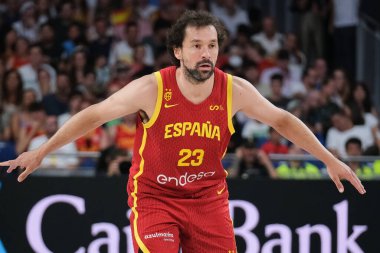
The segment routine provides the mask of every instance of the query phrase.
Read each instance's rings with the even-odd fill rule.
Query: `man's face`
[[[174,51],[176,57],[181,63],[181,68],[183,66],[186,77],[192,82],[196,84],[204,82],[212,76],[214,72],[214,68],[218,55],[218,47],[217,32],[214,26],[209,25],[204,27],[187,27],[185,31],[185,36],[181,48],[175,48]]]
[[[126,39],[127,41],[130,46],[135,46],[137,43],[138,31],[138,27],[133,25],[132,25],[126,28],[126,35],[125,33]]]
[[[43,58],[42,52],[41,48],[37,47],[32,47],[34,48],[31,48],[29,56],[30,61],[32,64],[33,65],[38,65],[42,64]]]
[[[280,96],[281,96],[282,92],[282,82],[279,80],[276,79],[271,81],[271,88],[273,95]]]
[[[272,18],[266,17],[268,18],[264,18],[263,23],[263,30],[266,35],[270,36],[274,34],[275,32],[275,27],[274,22]]]
[[[58,130],[58,124],[56,116],[50,116],[46,118],[45,128],[46,134],[49,138],[50,137]]]
[[[351,143],[347,145],[346,151],[347,155],[352,156],[360,156],[362,153],[360,145],[359,145],[355,143]]]

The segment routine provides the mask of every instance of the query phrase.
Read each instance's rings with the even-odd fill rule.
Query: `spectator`
[[[72,1],[73,5],[74,15],[74,20],[79,23],[85,25],[90,23],[87,22],[92,20],[88,17],[89,13],[88,4],[89,1],[78,0],[76,1]]]
[[[92,40],[89,44],[89,50],[91,53],[91,57],[92,59],[96,59],[100,57],[101,56],[105,57],[108,62],[109,55],[111,50],[111,48],[113,41],[113,37],[108,34],[109,29],[109,25],[106,18],[101,16],[102,17],[97,17],[95,20],[94,26],[95,28],[96,38]]]
[[[150,1],[146,0],[139,0],[137,4],[137,8],[136,8],[140,18],[144,19],[145,20],[151,20],[153,15],[158,11],[158,7],[150,3]]]
[[[242,24],[249,25],[249,20],[247,11],[241,8],[236,0],[226,0],[222,2],[222,4],[221,8],[215,11],[215,5],[211,5],[211,12],[220,19],[220,20],[225,26],[231,37],[231,38],[235,38],[237,33],[237,30],[238,26]]]
[[[166,45],[165,45],[167,33],[170,27],[171,23],[168,21],[161,18],[159,18],[154,21],[153,28],[153,32],[151,36],[146,36],[148,37],[143,38],[142,42],[150,47],[153,51],[153,52],[155,59],[157,58],[160,52],[162,47],[166,48]]]
[[[79,152],[80,151],[94,151],[98,152],[105,149],[110,146],[110,141],[109,137],[107,133],[102,127],[99,127],[87,133],[76,140],[76,146]],[[81,106],[80,110],[82,110],[92,104],[89,100],[84,100],[81,102]]]
[[[162,47],[158,49],[156,53],[157,53],[155,57],[154,68],[155,70],[159,70],[160,68],[170,66],[171,63],[172,65],[172,61],[168,52],[166,49],[166,47]]]
[[[265,97],[269,96],[270,92],[270,87],[266,85],[262,85],[260,82],[260,74],[259,69],[256,63],[252,61],[248,60],[244,60],[246,61],[243,61],[242,72],[242,76],[247,80],[254,85],[257,90]]]
[[[241,134],[242,139],[248,139],[250,140],[255,139],[257,144],[263,143],[267,140],[268,136],[268,132],[269,128],[268,125],[262,123],[256,120],[249,119],[244,122],[244,123],[242,127]],[[235,116],[240,117],[240,113]]]
[[[301,78],[302,70],[299,66],[289,64],[289,55],[288,51],[284,50],[279,50],[277,54],[277,60],[276,62],[277,66],[270,68],[266,69],[261,75],[260,82],[264,85],[270,85],[270,79],[273,74],[280,74],[283,76],[284,84],[282,89],[282,93],[285,97],[290,98],[295,97],[293,96],[298,96],[304,93],[304,88],[301,82]]]
[[[289,102],[289,99],[288,99],[282,95],[283,93],[283,76],[280,74],[273,74],[271,77],[270,87],[271,89],[270,95],[266,98],[274,105],[283,109],[286,109]]]
[[[81,29],[81,26],[77,23],[73,23],[69,25],[67,39],[62,42],[63,53],[63,57],[68,58],[70,58],[77,48],[81,47],[85,47],[87,46],[87,42],[85,38],[84,33]]]
[[[266,142],[261,146],[261,150],[265,152],[267,155],[272,154],[287,154],[288,152],[288,148],[287,146],[283,144],[284,140],[282,136],[274,129],[270,127],[269,130],[269,140]]]
[[[252,42],[250,38],[252,32],[251,31],[251,27],[248,25],[244,24],[240,24],[237,28],[236,36],[235,37],[231,42],[230,44],[237,46],[243,49],[243,50],[249,46]]]
[[[292,10],[300,15],[299,26],[299,32],[303,49],[309,62],[313,62],[316,58],[324,56],[324,49],[325,45],[324,40],[324,32],[323,23],[324,21],[322,15],[323,10],[320,1],[316,0],[292,0],[291,10]]]
[[[277,65],[274,59],[267,57],[265,57],[265,52],[261,45],[254,42],[250,42],[247,46],[244,50],[245,50],[245,59],[251,61],[255,62],[257,64],[260,75],[265,69],[273,67]]]
[[[193,1],[188,4],[189,9],[197,10],[201,10],[210,12],[211,10],[210,2],[207,0],[201,0],[197,1]]]
[[[93,12],[94,12],[93,16],[96,17],[102,16],[105,17],[109,17],[109,23],[113,17],[113,13],[112,13],[115,7],[115,3],[110,0],[98,0],[100,1],[96,1],[95,5],[91,7],[94,8]]]
[[[330,116],[327,116],[326,120],[323,117],[321,108],[323,107],[322,102],[321,92],[317,90],[310,90],[306,95],[302,106],[303,108],[303,114],[301,118],[304,122],[307,122],[308,127],[318,136],[320,133],[322,138],[323,134],[323,126],[322,122],[323,120],[330,121]],[[323,143],[323,139],[321,142]]]
[[[314,68],[310,67],[309,66],[304,72],[302,76],[302,82],[305,89],[305,94],[307,94],[312,91],[315,90],[319,90],[321,89],[321,85],[318,85],[318,79],[317,72]]]
[[[265,51],[267,56],[275,56],[278,51],[278,50],[282,48],[284,39],[282,34],[277,32],[277,29],[275,23],[275,19],[272,17],[265,17],[262,22],[263,31],[259,33],[252,36],[251,39],[255,42],[259,43]]]
[[[36,9],[38,18],[38,22],[39,24],[43,24],[51,20],[57,16],[57,13],[56,8],[53,1],[45,0],[37,0],[36,3]]]
[[[58,124],[59,128],[71,117],[77,113],[81,110],[81,103],[84,99],[82,94],[79,92],[75,92],[71,94],[68,101],[69,107],[69,111],[59,115],[58,118]]]
[[[137,1],[136,6],[134,6],[134,10],[136,13],[138,17],[137,22],[138,20],[138,25],[139,31],[138,36],[138,40],[141,41],[144,37],[151,36],[153,31],[152,30],[152,20],[154,20],[156,13],[157,15],[158,10],[158,6],[157,6],[148,2],[151,2],[147,0],[140,0],[142,1]]]
[[[15,30],[11,29],[8,31],[7,31],[4,37],[5,38],[4,41],[0,42],[2,46],[1,49],[1,55],[7,60],[14,55],[16,41],[17,41],[18,36]]]
[[[72,92],[71,84],[68,75],[65,73],[59,73],[57,77],[57,89],[55,93],[51,93],[44,96],[42,102],[46,111],[47,115],[54,115],[58,116],[68,111],[69,110],[68,106],[69,100],[69,98]]]
[[[49,94],[52,94],[53,92],[51,89],[51,78],[50,74],[46,69],[42,68],[38,70],[37,77],[39,86],[43,97]],[[55,85],[56,87],[56,84]]]
[[[36,17],[36,7],[33,1],[25,1],[21,6],[19,10],[20,16],[21,16],[20,20],[14,23],[13,23],[12,27],[16,32],[19,36],[25,37],[29,42],[34,43],[38,41],[38,37],[39,25],[38,21]]]
[[[341,108],[337,103],[336,86],[334,81],[330,78],[325,80],[322,85],[320,96],[320,104],[319,108],[315,108],[315,111],[322,125],[324,135],[326,135],[327,131],[331,126],[331,121],[332,115],[341,110]]]
[[[348,112],[354,120],[354,125],[360,124],[364,124],[371,128],[378,126],[378,119],[376,109],[373,107],[372,102],[371,95],[366,84],[362,82],[358,82],[355,86],[351,92],[346,103],[347,108]]]
[[[125,29],[125,39],[115,44],[111,50],[109,62],[112,66],[117,62],[122,62],[126,64],[131,65],[133,62],[134,48],[139,42],[137,38],[138,28],[137,23],[131,21],[131,22],[127,23]],[[144,59],[144,63],[148,65],[153,65],[153,53],[151,48],[146,45],[146,54]]]
[[[29,63],[25,65],[18,69],[22,79],[23,83],[23,89],[34,89],[36,93],[38,101],[41,101],[43,95],[42,90],[38,82],[38,72],[40,69],[44,69],[48,72],[51,79],[50,84],[50,91],[55,93],[56,88],[55,83],[56,85],[56,72],[54,68],[48,64],[43,62],[43,57],[42,50],[40,46],[36,44],[30,46],[29,51]]]
[[[328,75],[328,68],[326,60],[323,58],[317,58],[314,62],[312,66],[312,68],[316,71],[317,81],[316,79],[317,85],[317,87],[321,87],[323,82],[327,79]]]
[[[51,23],[45,23],[41,25],[40,30],[40,35],[39,46],[41,47],[44,57],[44,62],[48,63],[54,66],[57,66],[58,62],[62,55],[62,50],[63,50],[61,45],[57,40],[56,32],[53,27]],[[44,1],[46,0],[42,0],[40,1]]]
[[[22,95],[22,102],[20,107],[16,114],[15,112],[11,115],[10,134],[10,139],[14,141],[15,143],[20,137],[20,133],[22,128],[28,127],[30,124],[30,120],[31,114],[30,116],[29,108],[32,104],[36,102],[36,95],[35,91],[31,89],[26,89],[28,90],[23,90]]]
[[[100,86],[102,90],[103,93],[105,93],[107,83],[110,81],[111,75],[111,70],[108,64],[107,63],[107,59],[105,56],[101,55],[99,55],[95,60],[95,64],[94,68],[96,81],[96,84]]]
[[[258,148],[256,147],[255,143],[249,141],[245,141],[241,147],[236,150],[236,159],[233,164],[229,171],[231,177],[239,177],[244,179],[253,178],[270,178],[274,179],[277,178],[277,174],[271,162],[266,154]]]
[[[46,169],[68,169],[72,170],[77,168],[78,165],[77,150],[74,143],[69,143],[56,150],[43,159],[40,167]],[[43,122],[44,134],[36,137],[32,138],[29,145],[28,150],[32,150],[35,149],[47,141],[58,129],[57,117],[53,115],[47,117],[45,121]]]
[[[342,107],[345,102],[347,102],[349,94],[350,94],[351,84],[348,76],[346,71],[345,70],[341,68],[338,68],[333,71],[333,79],[335,83],[339,97],[340,102],[339,100],[338,104]]]
[[[13,49],[14,49],[7,59],[7,64],[6,68],[9,70],[10,69],[17,69],[29,63],[29,42],[26,38],[18,36],[16,40]]]
[[[21,154],[23,152],[27,150],[30,143],[33,138],[45,134],[44,124],[46,116],[44,109],[41,103],[36,102],[31,104],[28,108],[27,114],[25,114],[25,120],[24,124],[20,125],[19,132],[17,135],[16,144],[16,150],[17,154]]]
[[[128,83],[127,81],[129,77],[130,69],[130,67],[124,63],[120,62],[121,63],[118,63],[114,66],[112,78],[108,84],[107,85],[107,90],[112,86],[116,87],[119,89],[123,87]]]
[[[129,169],[131,165],[131,155],[126,150],[118,148],[114,146],[112,146],[104,150],[102,150],[96,166],[96,171],[98,175],[105,175],[109,177],[114,176],[126,175],[129,174]]]
[[[11,122],[12,116],[21,109],[23,94],[22,84],[20,76],[16,70],[10,70],[5,73],[4,77],[2,82],[3,84],[1,88],[1,100],[0,104],[1,112],[0,116],[2,133],[3,133],[2,138],[4,140],[14,140],[14,136],[12,136],[11,127]]]
[[[74,7],[72,1],[60,1],[57,8],[58,12],[58,16],[51,21],[55,31],[60,31],[56,34],[57,36],[57,41],[61,42],[65,41],[68,37],[68,33],[69,27],[71,24],[76,22],[78,23],[75,19],[75,12]]]
[[[348,139],[345,144],[345,149],[348,156],[348,157],[353,160],[348,160],[347,164],[355,173],[360,179],[365,180],[373,179],[374,175],[373,170],[367,163],[354,160],[355,156],[361,156],[363,155],[362,144],[361,140],[357,138],[353,137],[353,138]]]
[[[289,55],[289,63],[293,65],[297,65],[301,67],[303,69],[306,67],[307,63],[307,59],[305,55],[301,49],[299,48],[297,36],[293,33],[287,33],[285,36],[284,45],[284,49],[288,51]]]
[[[357,26],[359,22],[359,14],[360,0],[332,0],[332,13],[334,45],[334,53],[335,67],[342,68],[346,69],[352,79],[355,80],[356,76],[356,32]]]
[[[363,148],[364,149],[368,148],[374,144],[374,139],[370,128],[366,126],[362,125],[354,125],[352,120],[344,111],[340,111],[333,114],[331,119],[333,127],[330,128],[327,133],[326,144],[327,148],[336,155],[340,157],[344,158],[348,155],[345,150],[345,144],[348,139],[355,137],[361,140]]]
[[[276,169],[279,178],[284,179],[317,179],[321,178],[321,173],[318,167],[310,162],[306,161],[296,160],[298,159],[292,159],[292,160],[281,163]],[[289,149],[289,155],[305,155],[304,151],[295,145],[291,145]]]
[[[159,10],[157,15],[162,18],[168,21],[172,24],[182,15],[186,8],[185,1],[173,1],[169,0],[169,1],[162,0],[160,1],[159,2]]]
[[[150,73],[154,70],[152,66],[148,65],[145,63],[146,53],[146,48],[142,43],[138,43],[134,49],[133,58],[133,64],[131,64],[129,74],[129,78],[125,81],[129,82],[129,80],[132,80],[141,77]]]
[[[124,116],[118,124],[112,125],[108,127],[108,131],[111,139],[114,144],[115,142],[115,146],[120,149],[126,150],[130,153],[133,153],[133,149],[134,141],[136,133],[136,119],[137,115],[135,114]]]
[[[73,88],[73,90],[79,90],[84,88],[83,86],[85,83],[85,79],[87,74],[93,70],[88,58],[88,50],[84,47],[77,47],[70,58],[69,71],[70,82]],[[81,90],[84,91],[86,90]]]

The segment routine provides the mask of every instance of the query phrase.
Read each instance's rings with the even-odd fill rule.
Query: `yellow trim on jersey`
[[[146,124],[144,124],[145,129],[146,128],[149,128],[154,124],[157,119],[161,108],[163,93],[163,83],[161,74],[158,70],[157,72],[154,72],[157,82],[157,89],[158,87],[155,109],[152,116]]]
[[[227,75],[227,107],[228,123],[228,127],[230,131],[231,135],[235,132],[235,130],[232,121],[232,75],[228,74]]]
[[[136,240],[139,247],[143,252],[144,253],[150,253],[150,252],[144,244],[141,239],[138,233],[137,225],[138,213],[136,207],[137,209],[137,194],[136,196],[138,189],[138,177],[143,174],[144,170],[144,165],[145,161],[144,160],[143,153],[146,143],[147,135],[147,131],[145,127],[144,126],[144,131],[142,139],[142,142],[140,147],[139,152],[141,159],[139,168],[139,172],[133,177],[134,181],[133,183],[134,185],[134,190],[131,194],[133,198],[133,205],[132,210],[134,214],[135,217],[133,222],[134,234]]]

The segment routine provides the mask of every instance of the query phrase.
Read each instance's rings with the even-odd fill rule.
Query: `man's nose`
[[[205,47],[204,49],[203,47],[202,54],[202,58],[205,59],[210,59],[211,57],[210,51],[209,48]]]

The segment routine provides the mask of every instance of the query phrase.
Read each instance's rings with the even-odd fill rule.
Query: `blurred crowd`
[[[378,156],[380,147],[379,116],[371,101],[371,94],[366,83],[356,80],[355,42],[358,19],[359,0],[292,0],[288,10],[300,20],[291,31],[280,32],[276,25],[278,20],[255,5],[255,1],[219,0],[202,1],[192,0],[37,0],[33,1],[15,0],[1,0],[0,5],[0,54],[0,160],[10,159],[27,150],[34,149],[53,135],[62,124],[79,111],[104,99],[124,86],[134,79],[171,65],[166,46],[166,32],[186,8],[210,11],[223,22],[229,35],[227,42],[220,46],[220,55],[216,67],[249,80],[272,104],[290,112],[302,120],[325,146],[339,158],[367,155]],[[224,164],[232,177],[321,178],[321,165],[315,162],[303,161],[272,162],[268,156],[272,154],[301,155],[305,152],[287,142],[273,129],[238,113],[234,118],[236,132],[231,141],[228,152],[235,154],[233,160]],[[98,173],[111,176],[127,173],[133,148],[136,115],[129,115],[108,123],[88,133],[73,143],[66,145],[44,160],[42,166],[48,168],[61,168],[74,170],[80,167],[96,168]],[[350,166],[363,178],[373,178],[380,174],[380,162],[367,163],[351,161]],[[86,151],[100,152],[100,158],[96,161],[74,155]]]

